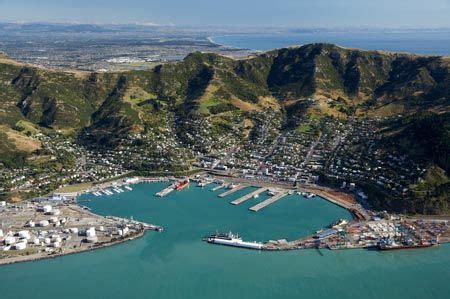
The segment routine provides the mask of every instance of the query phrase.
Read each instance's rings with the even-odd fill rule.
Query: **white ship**
[[[254,249],[258,249],[258,250],[262,249],[263,245],[262,243],[256,242],[248,242],[244,241],[237,235],[235,235],[230,232],[227,234],[214,234],[205,238],[205,240],[209,243],[229,246],[245,248]]]

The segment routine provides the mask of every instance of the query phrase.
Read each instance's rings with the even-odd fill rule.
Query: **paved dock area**
[[[222,198],[231,194],[248,186],[239,185],[241,186],[238,186],[234,188],[224,192],[217,196]]]
[[[163,197],[167,195],[171,192],[174,191],[174,187],[172,186],[170,186],[166,188],[159,192],[155,194],[158,197]]]
[[[241,197],[236,200],[232,201],[231,204],[236,205],[240,204],[252,198],[253,198],[253,196],[257,195],[263,192],[268,190],[270,188],[265,187],[262,187],[248,194]]]
[[[222,185],[219,185],[213,188],[211,191],[213,191],[213,192],[223,188],[225,187],[225,184],[220,184]]]
[[[277,194],[262,202],[256,205],[249,208],[251,210],[255,212],[256,212],[279,200],[284,197],[289,193],[286,192],[281,192]]]

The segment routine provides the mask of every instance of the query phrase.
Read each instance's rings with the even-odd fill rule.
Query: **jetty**
[[[212,180],[206,180],[204,181],[200,181],[197,186],[200,187],[204,187],[212,183]]]
[[[287,195],[288,193],[284,191],[281,191],[281,192],[260,203],[256,205],[249,208],[252,211],[256,212],[279,200]]]
[[[236,186],[236,187],[222,193],[217,196],[222,198],[231,194],[246,187],[247,186],[240,185],[238,186]]]
[[[213,192],[225,187],[225,184],[220,184],[222,185],[219,185],[215,187],[212,189],[211,188],[211,192],[212,190]]]
[[[264,187],[262,187],[248,194],[243,196],[238,199],[231,202],[231,204],[236,205],[240,204],[263,192],[268,190],[270,188]]]
[[[174,190],[174,186],[170,185],[172,186],[170,186],[155,194],[158,197],[163,197],[167,195]]]

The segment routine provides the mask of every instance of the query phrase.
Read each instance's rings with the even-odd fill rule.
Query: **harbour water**
[[[212,37],[211,40],[216,43],[223,45],[239,48],[264,51],[296,45],[314,43],[333,43],[341,46],[369,50],[380,50],[398,52],[404,52],[428,55],[450,55],[450,32],[439,31],[431,32],[329,32],[299,33],[241,34],[228,35]]]
[[[361,250],[311,250],[280,252],[263,252],[208,244],[201,241],[202,237],[217,230],[238,232],[246,240],[264,241],[269,239],[294,238],[309,234],[339,218],[351,218],[348,212],[322,199],[305,199],[297,195],[288,196],[256,213],[247,209],[255,203],[267,199],[267,194],[235,206],[228,203],[255,189],[247,188],[224,198],[217,197],[223,190],[212,192],[213,184],[201,189],[194,186],[179,192],[173,192],[165,197],[157,199],[154,194],[165,187],[163,183],[133,185],[133,191],[104,196],[83,195],[82,199],[92,198],[87,204],[95,213],[128,217],[164,226],[164,233],[148,232],[144,237],[115,246],[84,253],[40,261],[9,265],[0,267],[0,284],[1,298],[204,298],[409,298],[447,298],[450,291],[450,246],[446,245],[430,249],[384,252]]]

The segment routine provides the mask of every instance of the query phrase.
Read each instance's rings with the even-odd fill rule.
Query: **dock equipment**
[[[222,198],[233,193],[246,187],[247,186],[240,185],[234,188],[224,192],[217,196]]]
[[[257,195],[269,189],[265,187],[262,187],[248,194],[243,196],[238,199],[231,202],[231,204],[236,205],[237,205],[250,199],[256,195]]]
[[[262,202],[256,205],[249,208],[251,210],[255,212],[256,212],[265,207],[277,201],[287,195],[287,192],[281,192],[277,194]]]

